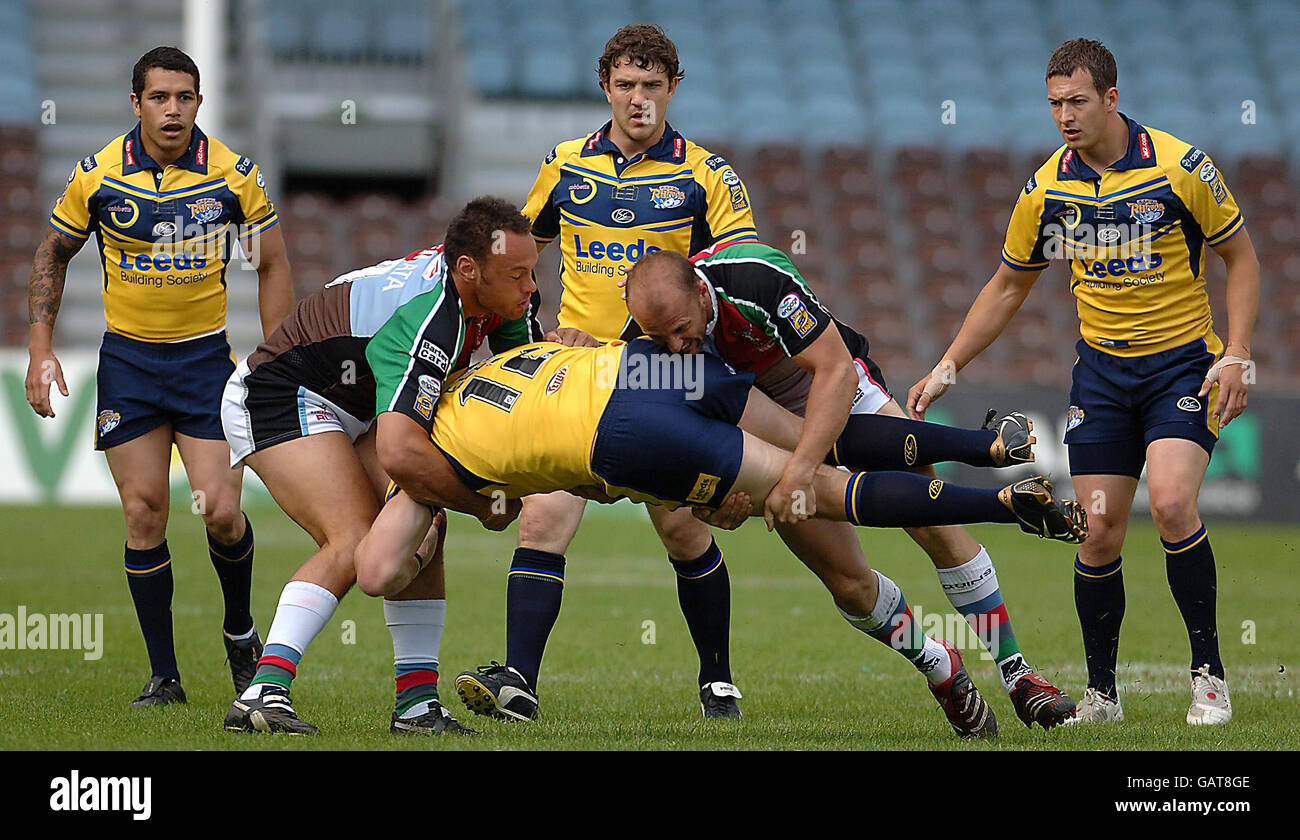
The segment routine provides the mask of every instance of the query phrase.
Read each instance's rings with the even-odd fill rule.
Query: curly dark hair
[[[602,88],[607,87],[613,65],[622,59],[628,59],[637,67],[643,70],[663,69],[670,81],[683,79],[685,73],[680,67],[676,46],[668,37],[663,29],[655,24],[643,23],[625,26],[617,32],[607,42],[597,65],[597,73]]]
[[[467,255],[481,264],[486,262],[498,231],[507,231],[520,234],[531,234],[531,221],[512,203],[494,196],[485,196],[472,199],[450,222],[444,240],[444,252],[447,265],[453,268],[460,256]]]
[[[173,46],[157,46],[146,53],[135,63],[132,74],[132,89],[137,98],[143,95],[147,71],[154,68],[183,72],[191,75],[194,80],[194,92],[198,96],[200,82],[199,71],[195,63],[186,53]]]
[[[1103,95],[1117,84],[1117,65],[1113,54],[1099,41],[1082,38],[1077,38],[1060,44],[1052,54],[1047,65],[1046,78],[1072,76],[1076,70],[1082,68],[1088,71],[1098,92]]]

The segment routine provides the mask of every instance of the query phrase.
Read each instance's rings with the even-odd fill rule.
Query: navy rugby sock
[[[1161,541],[1166,553],[1166,570],[1169,585],[1187,628],[1192,653],[1191,670],[1195,671],[1208,663],[1210,674],[1223,680],[1224,672],[1218,644],[1216,607],[1217,597],[1217,577],[1214,557],[1204,523],[1189,537],[1176,543]]]
[[[700,659],[699,682],[701,686],[714,682],[733,682],[729,665],[729,640],[730,594],[729,577],[723,558],[723,554],[716,541],[712,541],[706,551],[697,558],[683,561],[668,559],[676,572],[679,603]]]
[[[125,547],[125,569],[139,624],[144,637],[151,667],[151,675],[179,679],[179,673],[175,655],[171,607],[174,586],[170,555],[166,539],[154,548],[141,550]]]
[[[856,470],[896,470],[948,461],[960,462],[979,467],[992,467],[990,448],[997,436],[994,430],[966,429],[878,414],[850,415],[843,431],[831,450],[829,462]]]
[[[845,497],[846,518],[851,524],[876,527],[917,527],[978,522],[1010,523],[1017,521],[1012,511],[998,500],[998,490],[984,489],[955,485],[910,472],[887,471],[872,473],[855,473],[848,481]]]
[[[1117,699],[1116,682],[1116,669],[1120,629],[1126,606],[1122,574],[1122,557],[1117,557],[1112,563],[1099,567],[1086,566],[1076,556],[1074,582],[1075,603],[1082,631],[1088,674],[1088,686],[1102,692],[1112,699]]]
[[[208,542],[210,558],[221,585],[225,611],[222,630],[231,637],[245,636],[254,628],[250,608],[251,587],[254,550],[254,536],[251,524],[245,514],[245,531],[242,537],[231,545],[221,544],[208,532]]]
[[[560,554],[520,547],[515,550],[507,584],[507,643],[506,664],[518,671],[535,691],[546,642],[560,611],[563,591],[565,557]]]

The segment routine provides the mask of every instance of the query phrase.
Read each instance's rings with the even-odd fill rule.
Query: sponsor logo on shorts
[[[446,372],[450,363],[447,355],[442,349],[432,342],[427,340],[422,340],[417,354],[417,358],[430,364],[438,368],[442,371]]]
[[[720,481],[719,477],[703,473],[699,473],[693,489],[685,501],[691,504],[705,504],[710,500],[716,491]]]
[[[1202,408],[1201,404],[1197,398],[1186,396],[1179,399],[1176,404],[1178,409],[1188,412],[1199,412]]]
[[[935,479],[930,482],[928,489],[929,497],[933,500],[937,500],[943,488],[944,482],[938,479]]]
[[[1154,199],[1145,198],[1134,201],[1127,202],[1134,220],[1143,224],[1150,224],[1159,219],[1165,213],[1165,207],[1163,203]]]
[[[566,364],[553,374],[546,385],[545,392],[548,396],[557,393],[564,381],[567,373],[568,366]]]
[[[655,208],[661,210],[673,209],[682,206],[686,201],[686,193],[675,185],[650,186],[651,199]]]
[[[906,466],[913,466],[916,462],[918,451],[918,445],[915,436],[909,433],[905,439],[904,448],[904,458]],[[860,389],[857,393],[861,394]]]
[[[613,222],[620,224],[628,224],[635,220],[635,212],[627,208],[618,208],[612,212],[610,217]]]
[[[1067,421],[1065,431],[1068,432],[1082,423],[1085,418],[1085,413],[1083,409],[1077,406],[1072,405],[1068,407],[1067,416]]]
[[[120,425],[121,419],[120,413],[112,410],[104,410],[99,413],[96,420],[99,436],[105,436]]]
[[[796,294],[792,292],[783,299],[777,309],[778,316],[787,319],[796,333],[801,338],[807,337],[817,325],[817,320],[808,310],[802,299]]]

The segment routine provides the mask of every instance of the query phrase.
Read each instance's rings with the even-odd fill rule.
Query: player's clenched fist
[[[955,381],[956,365],[951,360],[945,359],[932,370],[930,374],[918,381],[909,391],[907,405],[908,415],[914,419],[924,419],[925,412],[931,404],[944,394],[949,386]]]

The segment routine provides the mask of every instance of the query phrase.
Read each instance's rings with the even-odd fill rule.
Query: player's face
[[[535,241],[530,234],[503,231],[494,240],[486,261],[479,268],[479,276],[476,286],[476,297],[481,307],[508,320],[515,320],[525,315],[536,287],[532,274],[539,258]]]
[[[1103,95],[1098,92],[1089,71],[1079,67],[1070,77],[1056,76],[1047,79],[1048,98],[1054,122],[1067,146],[1072,149],[1088,149],[1104,139],[1108,115],[1117,107],[1118,89],[1112,88]]]
[[[142,132],[148,142],[162,152],[164,157],[178,157],[187,148],[202,97],[196,94],[194,78],[188,73],[151,67],[146,73],[143,93],[138,97],[132,92],[131,99],[135,115],[140,119]]]
[[[675,92],[676,80],[669,80],[664,68],[640,69],[629,57],[613,62],[605,92],[612,109],[612,119],[618,130],[632,141],[639,143],[650,140],[662,130],[668,104]]]
[[[698,353],[703,351],[710,317],[707,294],[702,281],[698,281],[693,290],[674,290],[670,292],[643,291],[629,302],[630,313],[648,337],[676,353]]]

